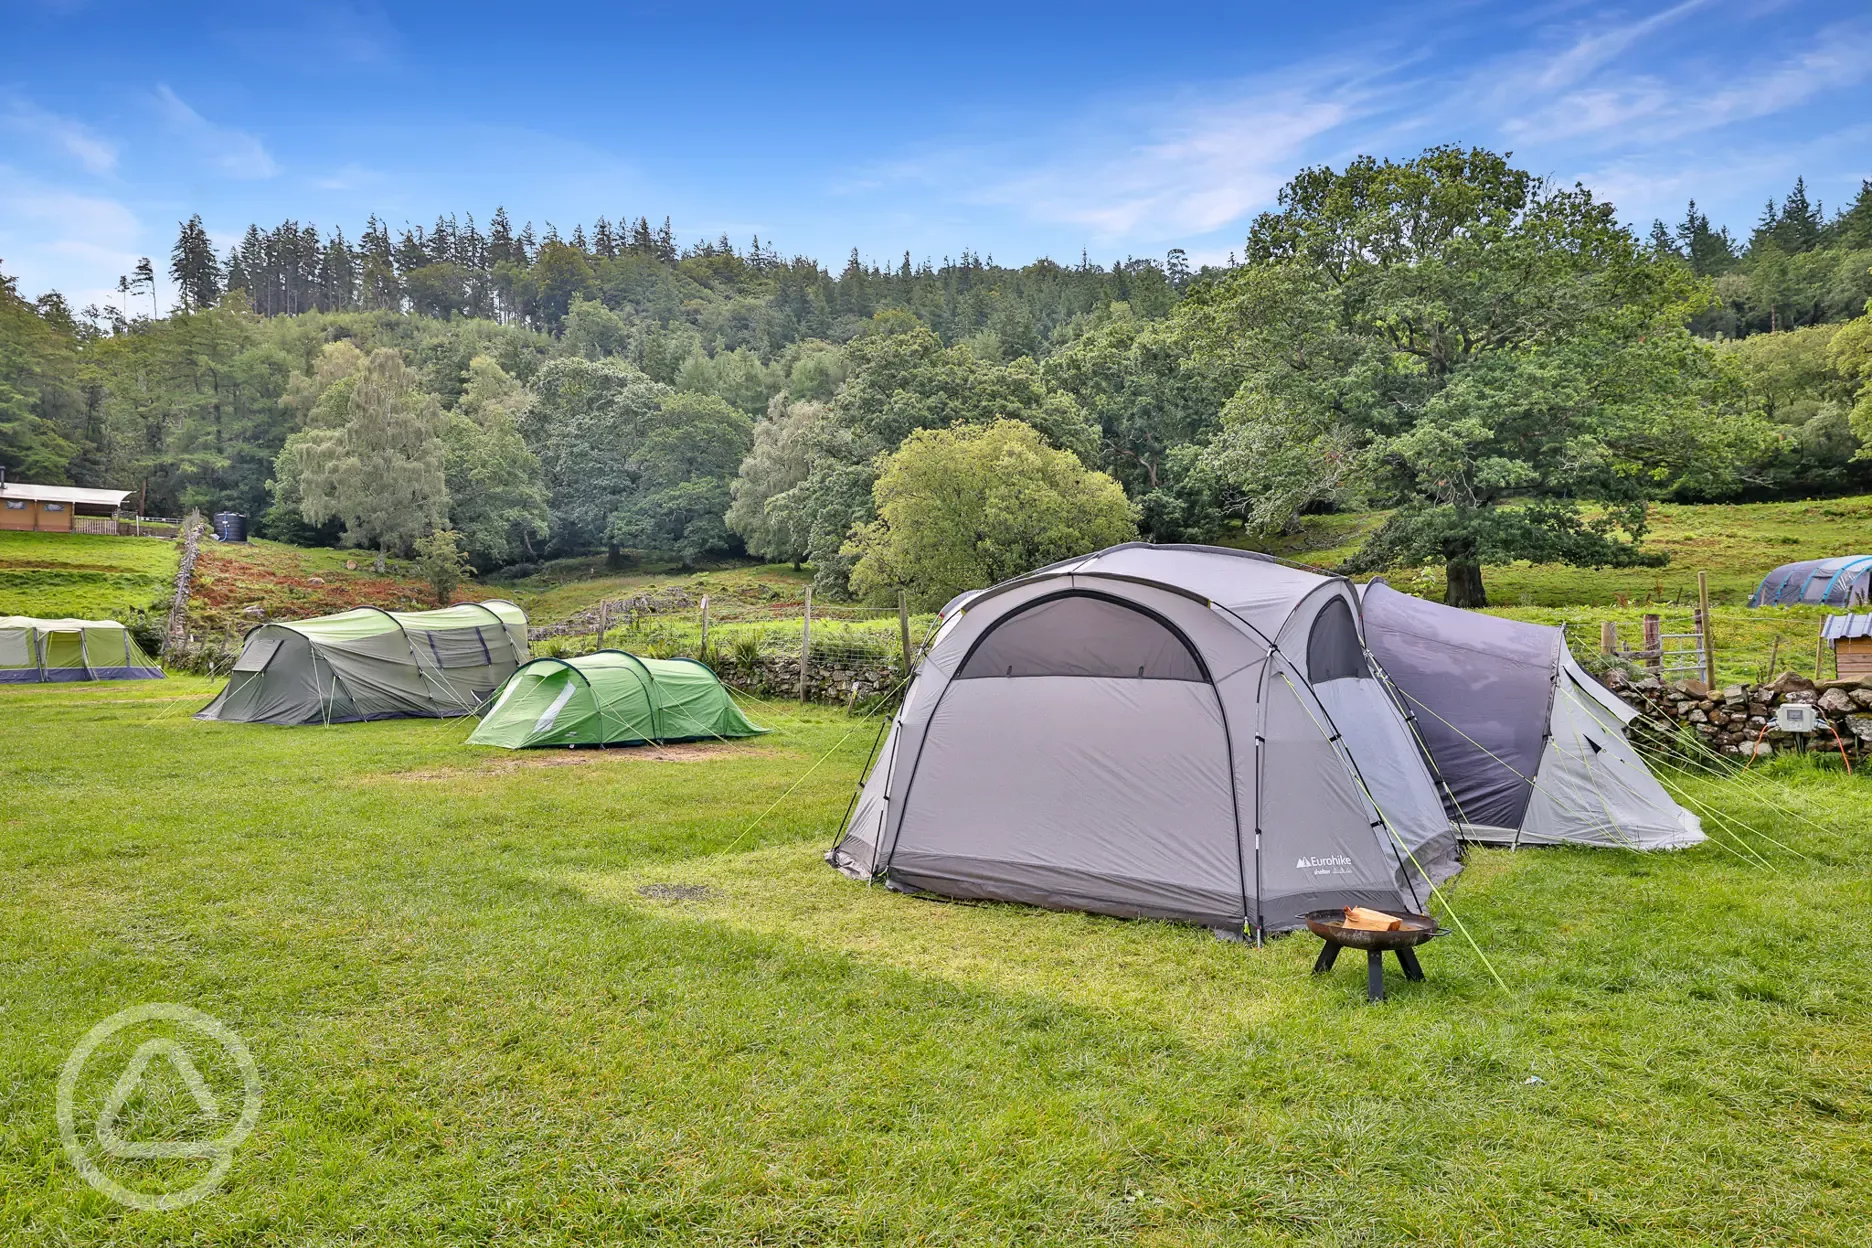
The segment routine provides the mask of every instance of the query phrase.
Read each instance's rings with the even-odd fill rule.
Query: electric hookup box
[[[1793,733],[1813,733],[1817,726],[1817,711],[1814,705],[1801,703],[1786,703],[1776,709],[1776,727],[1781,731]]]

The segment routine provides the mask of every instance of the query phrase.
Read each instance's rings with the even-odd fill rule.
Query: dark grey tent
[[[1751,596],[1748,604],[1751,608],[1778,605],[1823,605],[1848,608],[1872,602],[1872,555],[1854,555],[1799,562],[1777,567],[1765,577]]]
[[[447,717],[475,713],[528,658],[526,618],[519,606],[499,599],[425,612],[392,612],[370,607],[302,621],[263,624],[249,633],[225,689],[195,718],[294,725],[339,723],[402,717]]]
[[[1566,645],[1564,630],[1457,609],[1396,591],[1379,579],[1362,588],[1366,640],[1437,771],[1451,814],[1466,839],[1499,844],[1567,843],[1647,849],[1678,848],[1704,840],[1697,817],[1676,804],[1631,745],[1623,729],[1638,715],[1579,667]]]
[[[1186,921],[1233,932],[1292,929],[1307,910],[1350,904],[1422,911],[1429,886],[1458,870],[1454,832],[1405,723],[1369,668],[1350,583],[1235,550],[1133,543],[1049,567],[951,603],[828,862],[854,877],[937,894]]]

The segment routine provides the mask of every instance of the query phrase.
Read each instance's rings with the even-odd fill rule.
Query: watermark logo
[[[214,1017],[180,1004],[152,1003],[126,1009],[99,1023],[81,1040],[66,1061],[57,1088],[57,1123],[65,1151],[80,1174],[96,1189],[125,1206],[144,1211],[172,1210],[195,1203],[215,1190],[230,1171],[234,1152],[256,1126],[263,1102],[258,1067],[241,1037]],[[146,1024],[170,1024],[139,1044],[94,1111],[81,1120],[74,1106],[86,1065],[96,1051],[124,1031]],[[138,1129],[127,1123],[148,1098],[153,1080],[168,1087],[173,1101],[189,1098],[183,1108],[191,1126],[206,1125],[218,1133],[201,1138],[177,1138],[173,1127],[159,1131],[163,1138],[137,1139]],[[239,1112],[229,1127],[226,1109],[216,1091],[203,1066],[218,1073],[237,1072],[241,1084]],[[140,1163],[167,1162],[161,1166],[136,1166]]]

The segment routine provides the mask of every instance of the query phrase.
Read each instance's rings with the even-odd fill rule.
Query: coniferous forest
[[[560,227],[464,214],[394,229],[373,216],[355,235],[290,220],[217,249],[198,216],[180,224],[172,253],[135,266],[110,305],[73,308],[55,291],[28,301],[0,271],[0,455],[9,478],[129,489],[147,515],[238,509],[262,536],[399,553],[446,531],[481,571],[573,554],[656,551],[693,561],[737,555],[809,563],[825,593],[941,595],[943,576],[908,504],[880,518],[880,482],[1020,475],[1057,452],[1115,483],[1099,516],[1075,518],[1035,504],[1062,469],[1035,473],[1020,523],[1066,525],[1033,547],[1116,525],[1155,541],[1278,533],[1311,511],[1383,507],[1389,514],[1348,565],[1444,564],[1453,602],[1481,602],[1480,564],[1514,557],[1616,565],[1650,561],[1642,541],[1648,502],[1782,497],[1872,489],[1872,183],[1831,211],[1798,182],[1748,229],[1715,225],[1691,202],[1681,221],[1634,231],[1588,188],[1544,182],[1489,151],[1437,147],[1413,157],[1299,171],[1225,264],[1193,268],[1184,255],[1008,265],[977,254],[883,262],[852,253],[837,270],[759,239],[680,242],[671,221],[638,216]],[[981,441],[1006,420],[1028,430]]]

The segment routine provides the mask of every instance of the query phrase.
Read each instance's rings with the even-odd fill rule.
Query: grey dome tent
[[[1705,840],[1697,817],[1679,806],[1654,776],[1625,736],[1625,726],[1638,715],[1577,665],[1566,644],[1564,630],[1461,610],[1402,593],[1376,579],[1362,589],[1367,644],[1407,714],[1442,783],[1448,808],[1465,839],[1494,844],[1575,844],[1652,850],[1684,847]]]
[[[1422,911],[1430,886],[1458,870],[1455,833],[1405,723],[1367,663],[1351,584],[1244,552],[1205,547],[1131,543],[1051,566],[951,602],[828,861],[848,876],[951,897],[996,899],[1115,915],[1185,921],[1233,933],[1291,930],[1309,910],[1353,904]]]
[[[262,624],[249,632],[225,688],[196,719],[294,725],[343,723],[399,717],[445,717],[472,714],[528,659],[526,618],[519,606],[499,599],[423,612],[394,612],[368,607],[301,621]]]
[[[1793,563],[1778,567],[1765,576],[1747,603],[1750,608],[1780,605],[1821,605],[1850,608],[1872,602],[1872,555],[1853,555]]]

